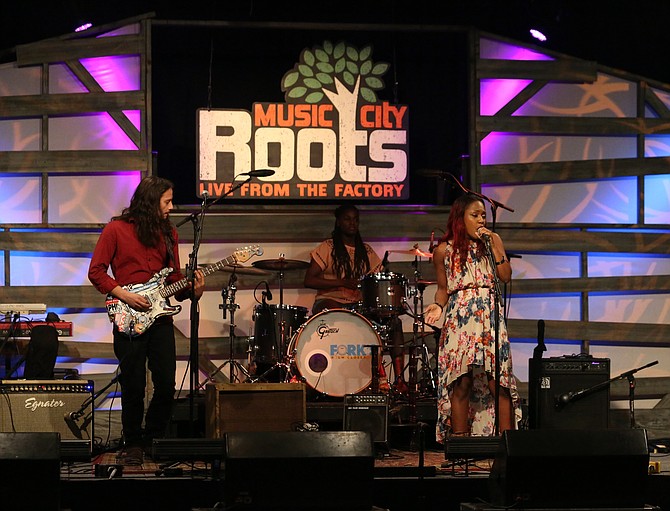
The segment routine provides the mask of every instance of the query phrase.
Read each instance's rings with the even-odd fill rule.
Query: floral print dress
[[[456,263],[452,273],[451,262],[454,252],[452,244],[448,241],[445,257],[445,266],[448,294],[448,301],[444,308],[446,316],[439,343],[437,367],[438,371],[438,394],[437,398],[438,416],[436,432],[436,440],[442,444],[450,431],[450,399],[454,383],[458,377],[472,370],[473,382],[469,412],[470,433],[474,436],[492,436],[495,431],[495,397],[489,390],[487,373],[495,378],[495,327],[493,277],[490,261],[486,257],[477,255],[476,243],[472,240],[465,264]],[[501,386],[510,389],[517,423],[521,420],[520,401],[515,378],[512,372],[511,348],[504,320],[502,303],[499,303],[500,319],[499,335],[500,379]]]

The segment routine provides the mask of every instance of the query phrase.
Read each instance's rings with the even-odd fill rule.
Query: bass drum
[[[300,375],[311,388],[325,395],[341,397],[360,392],[367,388],[372,382],[372,347],[377,346],[381,356],[381,343],[380,338],[370,322],[364,317],[353,311],[345,309],[332,309],[323,311],[313,316],[301,327],[292,341],[289,352],[294,357],[295,365]]]

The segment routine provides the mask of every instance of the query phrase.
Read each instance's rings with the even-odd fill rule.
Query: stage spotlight
[[[81,24],[76,28],[73,30],[76,32],[81,32],[86,30],[92,27],[94,25],[93,24],[89,22],[86,22]]]
[[[547,37],[540,29],[535,28],[531,28],[529,31],[532,37],[537,40],[541,42],[546,42],[548,38]]]

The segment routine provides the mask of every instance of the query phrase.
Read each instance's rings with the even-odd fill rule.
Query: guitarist
[[[173,205],[173,184],[168,180],[155,176],[149,176],[142,179],[135,191],[128,206],[104,227],[94,250],[87,275],[96,289],[105,295],[109,294],[136,310],[145,311],[150,309],[150,304],[146,297],[129,291],[122,286],[145,283],[163,268],[168,267],[175,269],[168,276],[166,284],[184,279],[180,269],[177,231],[168,217]],[[113,343],[120,370],[123,439],[124,443],[123,460],[127,465],[140,465],[143,461],[143,451],[151,446],[152,440],[163,436],[170,418],[175,390],[176,354],[174,329],[172,316],[161,316],[141,335],[132,337],[120,332],[115,324],[113,328]],[[144,401],[146,389],[146,372],[147,362],[153,382],[153,395],[144,417]],[[199,269],[195,274],[193,294],[196,300],[202,296],[204,288],[204,276]],[[188,287],[174,297],[180,301],[190,297],[192,290]],[[107,273],[111,267],[113,277]],[[142,431],[143,418],[146,426]]]

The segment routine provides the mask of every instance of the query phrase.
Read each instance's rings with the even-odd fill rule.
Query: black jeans
[[[114,327],[114,351],[119,362],[121,375],[119,379],[121,387],[122,421],[123,435],[126,446],[149,446],[153,438],[160,438],[164,436],[171,415],[175,390],[176,352],[173,322],[162,322],[158,321],[140,336],[133,338],[119,332]],[[151,372],[153,387],[153,393],[144,418],[144,400],[146,389],[146,372],[147,366]],[[145,421],[144,435],[142,431],[143,417]]]

